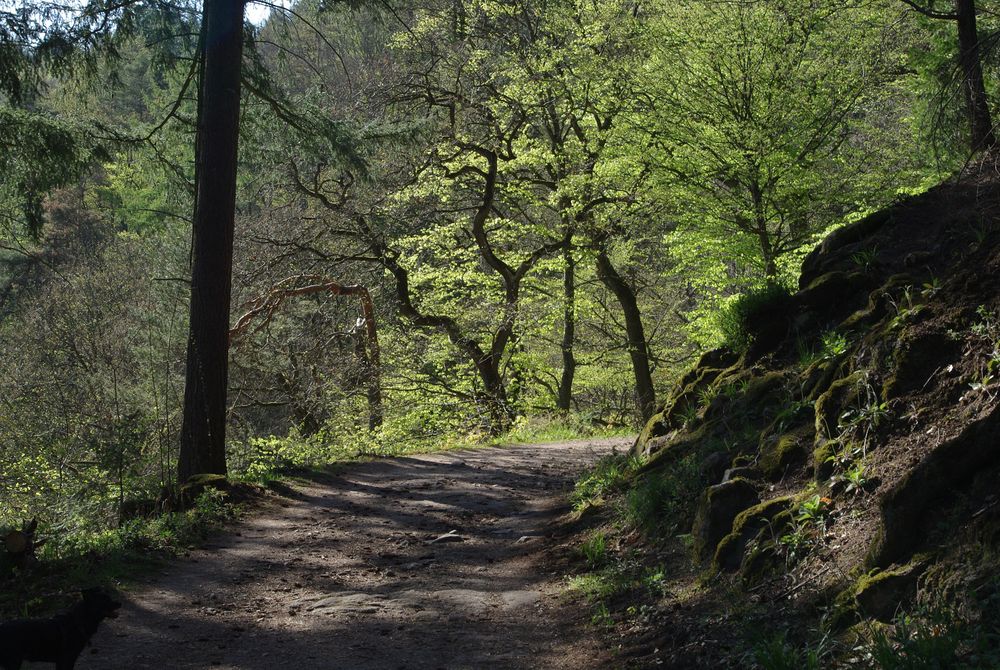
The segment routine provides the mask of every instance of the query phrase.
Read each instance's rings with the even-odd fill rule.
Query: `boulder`
[[[812,441],[813,433],[812,426],[804,425],[793,431],[779,436],[771,436],[761,442],[760,447],[758,464],[764,475],[770,479],[780,479],[790,467],[803,460],[806,454],[805,447]]]
[[[791,509],[794,503],[793,496],[781,496],[752,506],[737,515],[732,524],[732,531],[717,544],[713,565],[716,571],[734,572],[741,567],[748,544],[771,526],[778,515]],[[780,536],[782,529],[772,527],[773,535]]]
[[[696,512],[692,532],[695,553],[698,561],[706,561],[712,558],[720,541],[732,531],[734,519],[743,511],[759,503],[760,499],[754,486],[747,479],[737,478],[727,482],[708,487],[701,496]]]
[[[720,482],[731,463],[731,457],[726,451],[716,451],[706,456],[699,465],[699,469],[704,481],[711,482]]]
[[[763,479],[763,474],[758,468],[748,465],[736,465],[724,471],[722,481],[724,483],[737,478],[741,478],[753,481],[757,481]]]
[[[928,560],[922,557],[900,567],[894,567],[862,577],[856,585],[854,598],[860,613],[866,617],[873,617],[884,622],[889,622],[901,608],[914,599],[917,593],[918,580],[928,566]]]

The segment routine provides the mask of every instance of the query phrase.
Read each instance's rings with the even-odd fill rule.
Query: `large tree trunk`
[[[956,18],[958,26],[959,50],[959,63],[963,79],[962,83],[970,126],[971,149],[975,151],[991,147],[996,143],[983,76],[981,61],[981,52],[976,22],[976,11],[975,0],[956,0]]]
[[[564,299],[563,303],[564,313],[563,336],[561,344],[561,348],[563,367],[558,389],[557,408],[565,413],[571,409],[573,395],[572,390],[576,369],[576,362],[574,352],[576,323],[575,296],[575,262],[571,247],[568,243],[564,250]]]
[[[225,444],[228,372],[228,345],[240,106],[244,8],[242,0],[204,0],[202,57],[203,71],[200,90],[197,137],[197,184],[193,231],[191,298],[183,420],[178,468],[178,479],[182,484],[193,475],[203,473],[226,474]]]
[[[598,276],[608,289],[613,292],[622,308],[628,340],[628,347],[635,378],[637,408],[642,421],[646,422],[655,412],[656,398],[651,376],[648,348],[641,316],[635,293],[632,288],[619,274],[609,259],[606,250],[601,248],[597,257]]]

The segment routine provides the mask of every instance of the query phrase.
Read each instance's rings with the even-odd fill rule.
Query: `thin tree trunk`
[[[574,352],[576,321],[575,298],[575,262],[571,247],[568,243],[564,249],[564,327],[561,347],[563,367],[558,391],[557,408],[563,412],[569,412],[573,398],[572,390],[576,369],[576,362]]]
[[[227,403],[229,325],[240,105],[243,34],[243,0],[204,0],[203,74],[200,89],[197,140],[197,187],[193,229],[192,269],[190,319],[183,418],[177,477],[182,484],[193,475],[204,473],[226,474],[225,436]]]
[[[368,345],[365,357],[367,371],[367,398],[369,410],[369,431],[375,431],[383,425],[384,413],[381,383],[381,353],[378,339],[373,302],[367,289],[362,289],[359,293],[364,321],[366,335],[365,339]]]
[[[637,408],[642,421],[646,422],[654,415],[656,402],[655,391],[651,376],[648,348],[641,316],[635,293],[630,286],[619,274],[609,259],[606,250],[601,248],[597,257],[598,276],[608,289],[613,292],[622,308],[628,340],[628,347],[636,383],[636,394]]]
[[[502,378],[495,366],[490,361],[481,361],[476,364],[477,370],[484,386],[483,390],[479,395],[479,403],[483,407],[488,418],[488,432],[495,436],[502,435],[511,428],[513,417],[513,411],[507,396],[507,390]]]
[[[991,147],[996,143],[984,81],[981,62],[981,52],[976,22],[976,9],[975,0],[956,0],[956,18],[958,26],[959,50],[959,61],[963,80],[962,82],[970,125],[971,150],[976,151]]]

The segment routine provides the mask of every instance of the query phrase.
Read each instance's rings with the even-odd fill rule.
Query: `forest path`
[[[628,448],[631,439],[611,439],[470,450],[380,460],[349,466],[339,473],[296,487],[297,495],[269,505],[129,594],[119,618],[105,623],[76,667],[80,670],[201,668],[362,670],[612,668],[613,661],[592,632],[582,625],[579,609],[562,596],[561,576],[545,569],[544,552],[566,506],[575,475],[615,447]]]

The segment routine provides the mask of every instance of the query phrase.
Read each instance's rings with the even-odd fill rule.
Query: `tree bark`
[[[989,148],[996,143],[982,69],[980,45],[977,28],[975,0],[956,0],[956,18],[958,26],[959,50],[959,63],[963,79],[962,83],[970,126],[971,150],[976,151]]]
[[[655,389],[652,382],[647,341],[645,337],[643,324],[635,293],[632,288],[619,274],[609,259],[606,249],[600,248],[597,257],[597,268],[599,278],[616,297],[623,311],[628,341],[628,348],[635,378],[637,410],[644,424],[654,415],[656,402]]]
[[[198,110],[196,199],[193,228],[190,318],[183,418],[177,478],[182,484],[193,475],[205,473],[222,474],[227,473],[225,445],[227,402],[229,325],[240,106],[244,0],[204,0],[202,57],[203,61]]]
[[[572,390],[576,369],[576,362],[574,352],[576,323],[575,300],[575,269],[576,261],[573,256],[571,245],[567,244],[563,251],[564,259],[564,325],[561,348],[563,367],[558,390],[557,407],[561,412],[570,412],[572,401]]]

